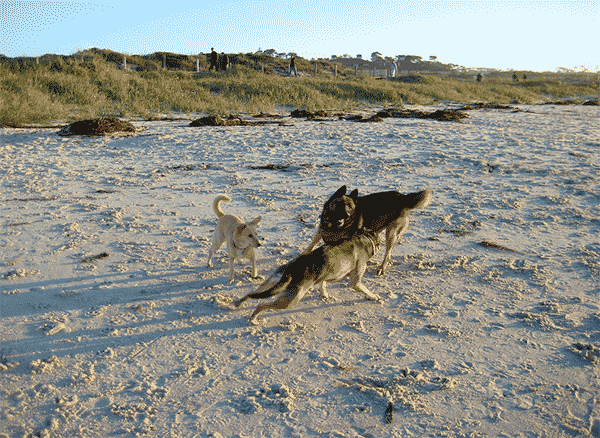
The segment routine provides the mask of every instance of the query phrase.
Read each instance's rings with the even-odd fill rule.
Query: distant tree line
[[[443,64],[439,63],[436,55],[431,55],[428,60],[424,60],[422,56],[414,55],[406,55],[386,56],[376,51],[370,54],[370,59],[365,58],[362,54],[358,54],[354,57],[346,53],[340,56],[336,55],[332,55],[329,59],[333,61],[337,61],[346,66],[359,65],[362,67],[387,66],[393,62],[397,64],[397,66],[403,70],[433,70],[437,71],[448,70],[457,70],[459,71],[466,70],[466,68],[455,64]],[[279,52],[274,49],[263,50],[259,48],[256,54],[262,54],[281,59],[287,59],[294,55],[299,58],[296,52]]]
[[[416,64],[425,62],[421,56],[413,55],[396,55],[395,57],[383,56],[381,53],[376,51],[371,54],[370,61],[374,63],[398,62],[402,61]],[[290,58],[293,55],[298,57],[297,52],[279,52],[274,49],[261,50],[259,47],[257,54],[265,54],[274,57],[284,59]],[[334,60],[337,59],[363,59],[363,54],[358,54],[354,57],[348,54],[345,54],[340,56],[332,55],[330,59]],[[429,62],[437,62],[437,56],[433,55],[429,57]]]

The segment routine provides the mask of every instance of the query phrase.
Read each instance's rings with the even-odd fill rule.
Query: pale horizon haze
[[[415,55],[428,59],[435,55],[438,61],[471,67],[540,71],[552,71],[560,67],[594,72],[600,70],[599,29],[600,1],[364,1],[298,0],[282,1],[266,0],[244,1],[119,1],[99,0],[99,3],[74,2],[0,1],[0,54],[10,57],[32,57],[50,53],[66,55],[94,47],[130,54],[145,54],[162,51],[186,54],[206,53],[213,47],[219,52],[244,53],[275,48],[277,52],[294,52],[305,58],[327,58],[344,55],[370,57],[374,51],[386,56]]]

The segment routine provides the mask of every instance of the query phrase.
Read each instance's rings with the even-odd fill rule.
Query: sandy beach
[[[56,135],[59,129],[0,129],[0,437],[489,437],[600,437],[600,107],[576,105],[515,105],[510,109],[475,109],[461,122],[388,118],[378,123],[290,119],[282,126],[189,127],[190,120],[131,122],[142,131],[132,136],[85,137]],[[384,300],[372,303],[348,288],[347,279],[328,288],[335,301],[323,302],[314,290],[295,309],[265,313],[260,326],[248,324],[256,300],[233,312],[215,302],[236,299],[254,290],[275,268],[297,256],[312,241],[323,203],[343,184],[364,194],[393,189],[405,193],[431,188],[434,197],[430,207],[413,212],[411,228],[394,251],[388,275],[375,275],[383,250],[372,259],[363,283]],[[249,220],[262,215],[258,231],[264,245],[257,251],[260,278],[252,280],[249,261],[236,265],[236,282],[229,284],[226,248],[216,253],[214,269],[205,267],[216,219],[211,202],[221,192],[234,200],[222,209]]]

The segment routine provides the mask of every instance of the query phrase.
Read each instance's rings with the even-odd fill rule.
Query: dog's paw
[[[250,277],[252,282],[264,281],[267,277],[263,275],[258,274]]]
[[[386,275],[388,270],[387,267],[382,266],[378,269],[377,274],[378,276],[382,276]]]
[[[368,300],[382,302],[382,298],[378,295],[376,294],[372,294],[370,295],[366,295],[366,297]]]
[[[249,319],[249,323],[254,326],[259,326],[261,325],[261,321],[258,317],[254,317]]]

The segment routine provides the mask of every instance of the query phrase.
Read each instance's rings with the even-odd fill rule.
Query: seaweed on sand
[[[59,131],[58,134],[64,136],[76,135],[101,136],[119,133],[135,133],[139,131],[131,123],[112,117],[106,118],[102,118],[83,120],[74,122],[66,126]]]

